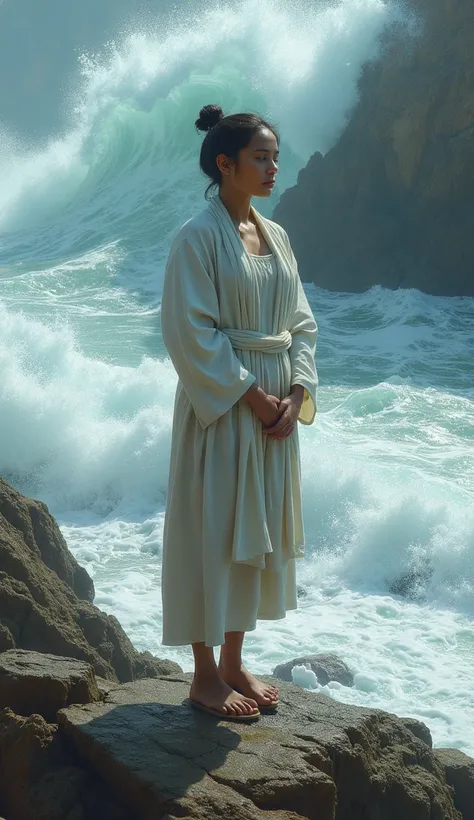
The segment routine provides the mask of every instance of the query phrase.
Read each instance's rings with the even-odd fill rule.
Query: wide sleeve
[[[299,275],[296,261],[288,241],[288,245],[293,262],[297,278],[297,297],[294,312],[288,328],[292,335],[292,345],[290,349],[291,369],[291,384],[301,384],[304,388],[304,395],[298,419],[301,423],[309,425],[313,423],[317,409],[317,399],[318,377],[315,361],[315,357],[318,329],[313,313],[309,304]]]
[[[163,341],[200,424],[204,429],[229,410],[243,395],[255,380],[255,376],[247,371],[236,355],[228,337],[218,329],[219,321],[219,305],[216,290],[209,271],[210,263],[205,263],[202,255],[190,238],[180,238],[172,247],[165,270],[161,308],[161,324]]]

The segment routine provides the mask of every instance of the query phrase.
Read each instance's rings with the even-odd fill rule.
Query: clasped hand
[[[274,421],[264,424],[263,430],[266,435],[276,439],[282,439],[288,437],[292,432],[297,422],[300,408],[300,404],[294,396],[290,395],[280,401],[276,396],[268,395],[267,400],[274,407],[274,411],[269,415],[274,416]]]

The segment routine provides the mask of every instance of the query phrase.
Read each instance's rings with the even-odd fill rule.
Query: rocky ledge
[[[187,700],[191,678],[172,663],[135,650],[116,619],[93,607],[93,583],[71,556],[55,522],[43,504],[24,497],[0,479],[0,816],[10,820],[177,820],[184,817],[203,820],[474,820],[474,762],[456,750],[433,750],[429,730],[423,724],[375,710],[345,705],[280,681],[280,705],[277,714],[262,716],[257,723],[246,725],[221,721],[191,709]],[[319,655],[296,659],[275,669],[275,676],[291,679],[291,667],[304,662],[322,680],[338,679],[350,687],[350,670],[336,657]]]
[[[22,689],[22,678],[36,678],[44,696],[36,708],[49,716],[59,706],[53,723],[40,714],[20,717],[7,707],[0,712],[0,788],[7,820],[143,820],[175,820],[179,818],[257,820],[474,820],[474,762],[455,750],[432,750],[430,734],[424,725],[379,711],[345,705],[281,682],[278,713],[261,717],[257,723],[245,725],[218,720],[191,709],[187,701],[190,679],[188,674],[116,684],[97,683],[91,665],[44,656],[42,664],[36,655],[12,652],[5,653],[0,668],[0,707],[6,691],[13,700],[15,688]],[[63,706],[72,679],[82,702]],[[55,687],[41,685],[41,674],[55,680]],[[25,711],[20,696],[15,701]]]

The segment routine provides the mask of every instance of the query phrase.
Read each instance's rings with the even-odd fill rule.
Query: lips
[[[274,179],[269,181],[263,183],[263,184],[268,187],[273,187],[275,183]]]

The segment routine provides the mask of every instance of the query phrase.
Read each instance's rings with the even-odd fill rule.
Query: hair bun
[[[207,105],[200,110],[199,117],[195,123],[196,129],[203,131],[209,131],[224,117],[224,113],[221,107],[217,105]]]

